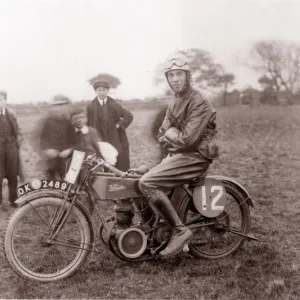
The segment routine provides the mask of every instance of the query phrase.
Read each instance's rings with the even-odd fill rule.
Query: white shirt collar
[[[97,98],[98,100],[101,105],[106,104],[107,101],[107,97],[103,100],[98,97]]]
[[[75,127],[75,130],[76,134],[79,130],[83,133],[81,134],[86,134],[90,131],[89,130],[88,126],[84,125],[81,129]]]

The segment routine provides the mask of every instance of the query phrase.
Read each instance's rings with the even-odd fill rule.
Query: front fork
[[[49,242],[55,239],[58,234],[59,234],[66,222],[71,212],[71,211],[75,204],[79,193],[78,192],[79,186],[76,190],[76,191],[72,190],[72,185],[68,187],[68,189],[66,195],[60,208],[56,211],[52,221],[50,225],[50,229]],[[71,203],[67,200],[70,194],[72,195],[73,194],[74,195],[72,200]],[[66,211],[65,206],[66,203],[70,203],[69,207],[68,207]]]

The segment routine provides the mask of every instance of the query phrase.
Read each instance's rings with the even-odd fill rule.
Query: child
[[[74,128],[73,134],[70,138],[74,140],[70,142],[72,143],[74,150],[82,151],[86,153],[86,156],[96,153],[97,156],[104,159],[108,163],[111,165],[116,165],[117,161],[118,152],[113,146],[106,142],[103,142],[97,130],[91,127],[87,126],[87,117],[86,110],[82,108],[74,108],[71,112],[70,117],[70,121]]]
[[[70,114],[70,121],[74,128],[75,136],[73,136],[73,149],[76,150],[81,151],[86,153],[86,156],[96,153],[97,157],[102,157],[99,147],[98,142],[102,141],[96,129],[87,126],[87,116],[86,112],[84,108],[74,108]]]
[[[95,153],[98,157],[102,157],[98,144],[101,140],[101,139],[96,129],[87,126],[87,119],[86,112],[84,108],[74,108],[70,114],[70,121],[74,129],[73,134],[70,135],[70,143],[72,146],[73,150],[77,150],[80,151],[85,152],[85,157],[86,157]],[[94,210],[94,206],[90,199],[86,196],[82,196],[80,201],[87,207],[90,214],[93,215]],[[78,179],[80,183],[83,180],[87,170],[83,167],[82,171],[81,169]]]

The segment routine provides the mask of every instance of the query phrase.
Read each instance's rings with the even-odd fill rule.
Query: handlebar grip
[[[126,173],[122,171],[121,171],[118,169],[112,166],[105,162],[104,165],[106,167],[111,171],[117,175],[121,177],[123,177]]]

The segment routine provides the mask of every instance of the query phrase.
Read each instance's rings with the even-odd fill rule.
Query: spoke
[[[20,238],[22,238],[30,240],[33,240],[37,237],[35,236],[31,236],[25,235],[21,234],[23,235],[17,234],[13,234],[13,237]]]
[[[37,212],[35,208],[34,208],[30,202],[29,203],[32,208],[32,209],[35,213],[42,221],[49,229],[51,228],[49,224],[45,221],[44,220]]]
[[[237,203],[237,201],[232,202],[228,205],[226,209],[228,209],[230,206],[231,205],[235,203],[236,204],[238,204],[238,207],[242,205],[244,204],[242,203],[244,203],[249,199],[247,198],[245,199],[240,203]],[[218,221],[221,221],[225,219],[223,218],[225,218],[231,214],[231,211],[230,213],[226,212],[226,215],[222,218]],[[231,194],[230,196],[232,197]],[[233,199],[235,200],[234,197]]]
[[[68,242],[78,246],[82,243],[80,241],[73,239],[61,236],[56,236],[52,242]]]
[[[84,246],[92,246],[92,244],[88,243],[81,243],[83,246],[81,246],[77,245],[79,246],[63,243],[64,242],[55,241],[54,239],[53,244],[54,245],[59,245],[71,248],[81,249],[84,250],[89,250],[85,247]]]

